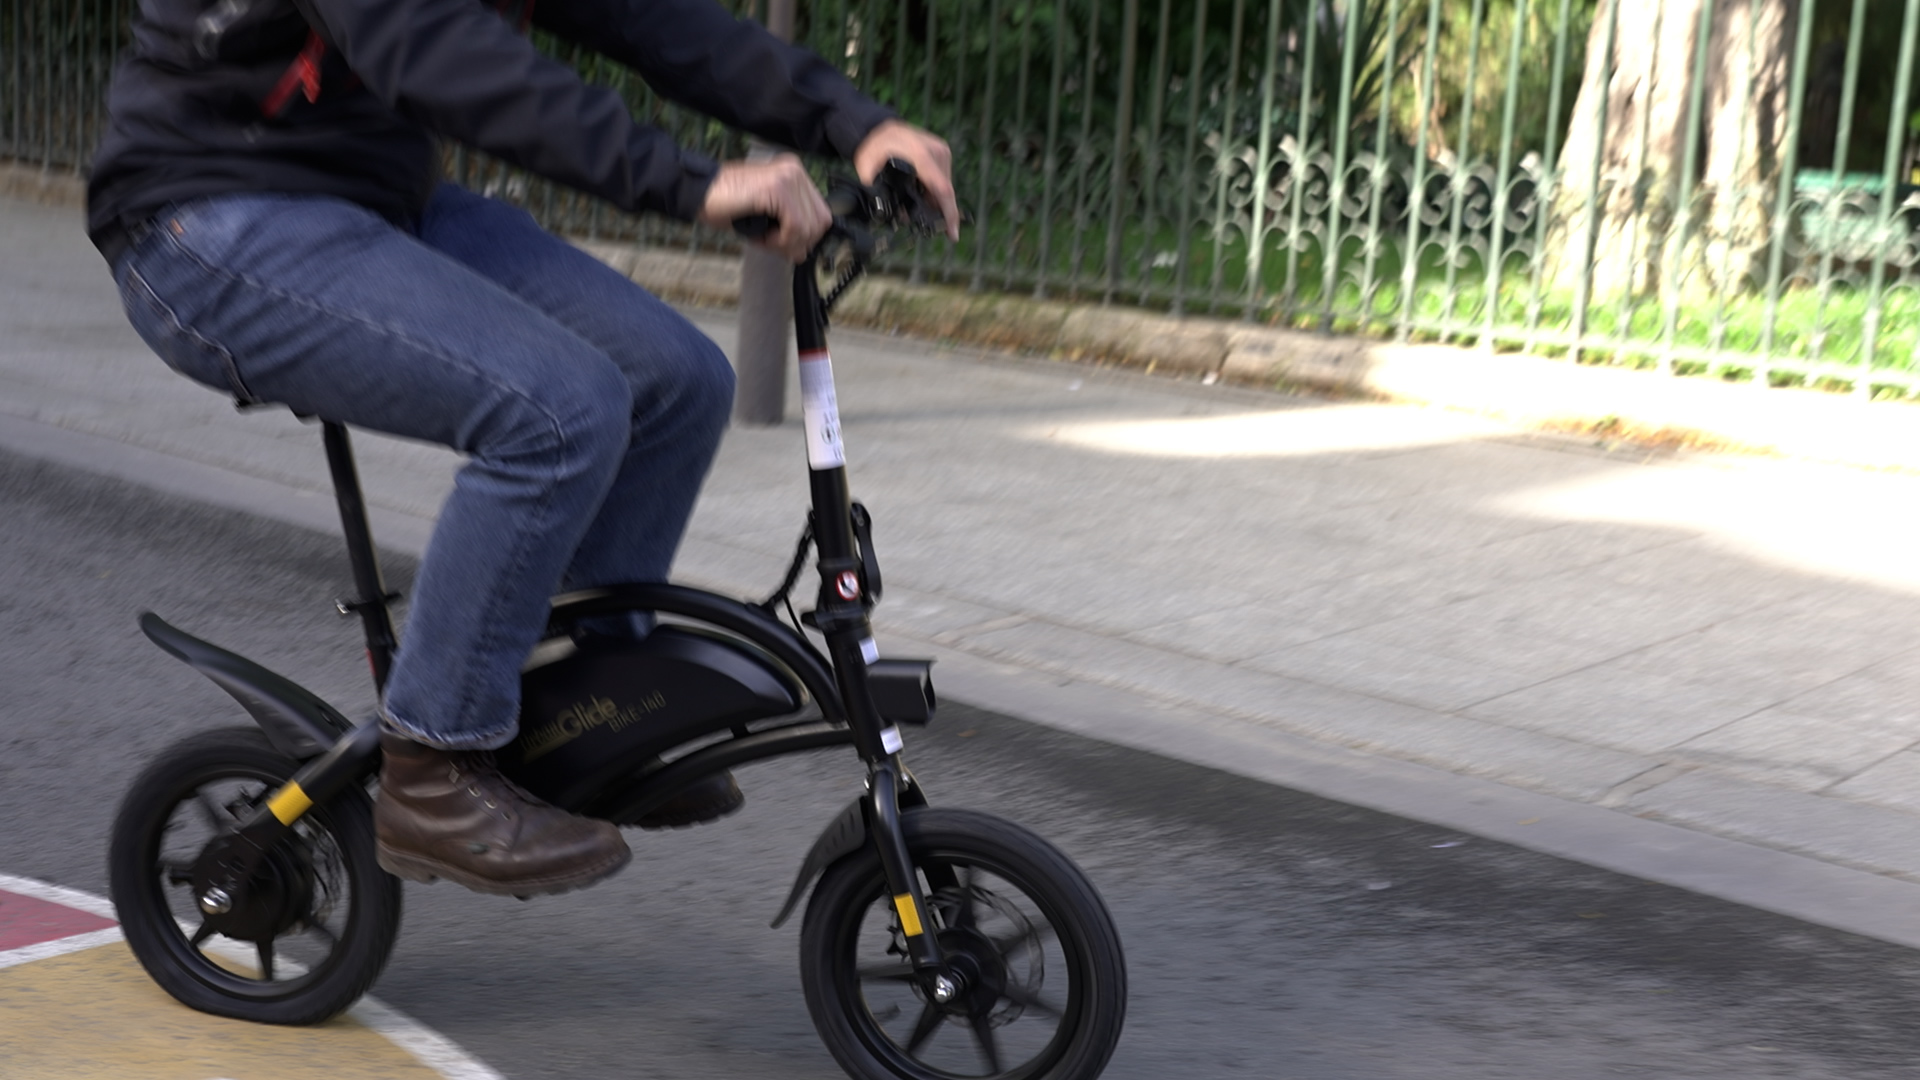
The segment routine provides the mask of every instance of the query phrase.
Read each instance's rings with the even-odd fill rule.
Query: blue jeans
[[[160,213],[114,267],[128,316],[145,341],[177,372],[246,401],[285,403],[297,412],[385,433],[444,444],[467,455],[420,566],[406,629],[383,700],[383,720],[410,736],[447,750],[504,746],[517,732],[520,668],[543,630],[554,591],[630,581],[663,581],[725,426],[734,385],[723,353],[680,315],[614,271],[541,230],[526,213],[450,185],[440,186],[414,229],[401,229],[353,203],[317,196],[242,194],[188,201]]]

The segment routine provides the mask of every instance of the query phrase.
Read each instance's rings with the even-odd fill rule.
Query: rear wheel
[[[982,813],[918,808],[902,816],[910,856],[928,897],[928,922],[960,984],[960,993],[947,1003],[935,1002],[914,973],[877,853],[869,848],[840,860],[825,872],[809,903],[801,937],[803,986],[812,1016],[826,1046],[848,1073],[863,1080],[1089,1080],[1102,1072],[1120,1035],[1126,1003],[1125,966],[1118,935],[1096,891],[1069,859],[1025,829]]]
[[[398,933],[402,886],[375,861],[371,802],[364,791],[352,787],[301,816],[287,836],[262,859],[251,881],[228,910],[208,913],[194,887],[194,868],[210,845],[233,836],[242,820],[297,771],[298,764],[279,752],[254,728],[209,731],[182,741],[147,767],[125,797],[114,825],[109,856],[111,891],[128,944],[153,980],[182,1003],[213,1014],[266,1023],[309,1024],[328,1019],[351,1006],[379,976]]]

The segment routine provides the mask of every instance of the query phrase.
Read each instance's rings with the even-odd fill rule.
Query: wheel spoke
[[[869,965],[858,968],[856,974],[863,981],[892,981],[911,982],[915,981],[915,971],[909,962],[903,960],[894,963]]]
[[[179,860],[163,860],[161,866],[166,882],[171,885],[191,886],[192,882],[192,867],[191,863]]]
[[[992,939],[992,943],[1002,956],[1036,939],[1056,932],[1051,924],[1043,922],[1036,924],[1030,924],[1018,933],[1009,937]]]
[[[931,862],[920,867],[930,893],[950,889],[957,884],[956,865],[939,862]]]
[[[339,947],[339,941],[336,935],[321,922],[307,922],[306,929],[322,939],[331,950]]]
[[[941,1025],[944,1019],[944,1012],[932,1002],[927,1002],[916,1024],[905,1049],[910,1055],[915,1053],[933,1034]]]
[[[262,941],[257,943],[257,952],[261,974],[262,981],[272,981],[274,977],[274,949],[271,941]]]
[[[209,921],[203,921],[201,925],[190,938],[190,945],[197,946],[212,936],[214,932]]]
[[[217,833],[225,831],[231,825],[231,819],[203,790],[195,793],[194,799],[209,827]]]
[[[1035,994],[1023,987],[1009,984],[1002,989],[1002,996],[1019,1004],[1026,1010],[1056,1019],[1064,1015],[1061,1008],[1042,1000]]]
[[[962,867],[959,874],[960,906],[955,919],[955,927],[969,930],[977,924],[976,895],[973,883],[975,873],[972,867]]]
[[[971,1020],[971,1027],[981,1055],[991,1075],[999,1075],[1002,1070],[997,1042],[989,1016],[984,1014],[975,1014]]]

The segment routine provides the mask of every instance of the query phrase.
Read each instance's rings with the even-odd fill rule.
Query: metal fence
[[[952,141],[962,199],[976,220],[959,245],[925,244],[899,257],[902,272],[966,287],[1533,352],[1696,375],[1899,397],[1920,393],[1920,202],[1915,165],[1920,98],[1912,93],[1920,0],[800,0],[800,36],[867,91]],[[102,88],[131,0],[0,0],[0,155],[80,171],[99,127]],[[449,164],[468,183],[526,203],[556,228],[667,244],[726,245],[727,239],[659,221],[636,220],[457,150]],[[688,143],[722,156],[740,152],[738,137],[661,101],[625,71],[579,50],[543,42]]]
[[[82,169],[101,133],[105,122],[105,96],[111,71],[128,39],[127,24],[135,0],[0,0],[0,93],[0,158],[9,157],[49,169]]]

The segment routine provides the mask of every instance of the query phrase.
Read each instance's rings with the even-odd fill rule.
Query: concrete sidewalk
[[[849,330],[834,339],[854,490],[873,511],[888,593],[875,618],[883,653],[939,656],[936,680],[946,696],[1892,940],[1920,946],[1920,563],[1915,560],[1920,477],[1764,459],[1665,455],[1532,434],[1464,414],[1405,406],[1338,404],[936,347]],[[245,414],[166,370],[131,333],[74,211],[0,201],[0,444],[318,527],[335,528],[317,430],[277,411]],[[678,564],[681,579],[759,597],[776,585],[806,512],[804,459],[797,421],[730,433]],[[361,463],[383,543],[417,552],[458,461],[435,448],[361,437]],[[731,346],[731,315],[695,311],[696,322]]]

